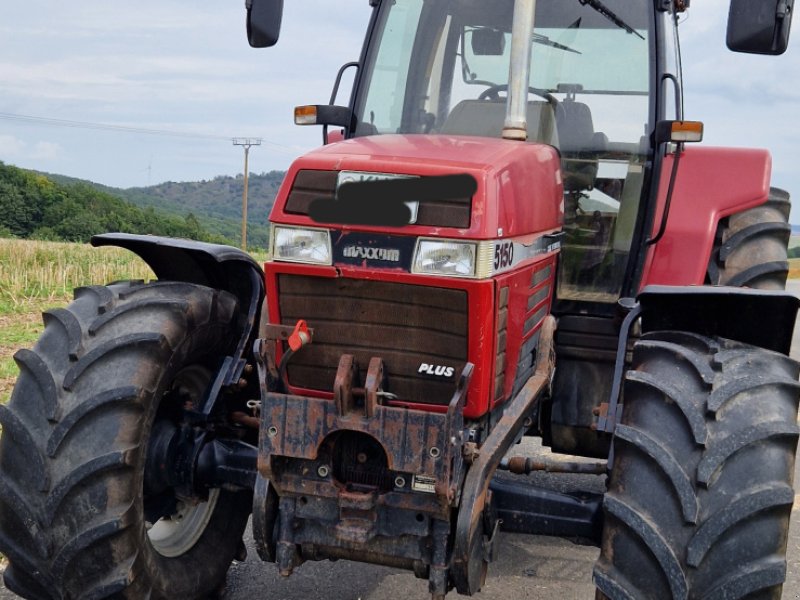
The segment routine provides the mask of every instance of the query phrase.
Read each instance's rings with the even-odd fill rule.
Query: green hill
[[[0,236],[33,239],[85,242],[94,234],[113,231],[170,236],[227,243],[224,237],[203,225],[196,216],[188,212],[184,215],[170,214],[153,206],[139,207],[85,182],[59,182],[43,174],[0,163]]]
[[[204,228],[229,240],[235,245],[239,245],[241,234],[241,213],[244,178],[241,174],[235,177],[223,176],[197,182],[167,182],[152,186],[123,189],[110,187],[58,175],[45,174],[50,178],[61,183],[83,183],[143,208],[152,208],[180,218],[193,215]],[[266,173],[250,174],[248,189],[248,247],[265,247],[268,240],[268,216],[285,172],[273,171]]]

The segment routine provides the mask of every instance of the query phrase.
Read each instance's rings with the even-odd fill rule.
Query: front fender
[[[783,292],[734,287],[690,286],[653,286],[645,287],[638,298],[642,311],[642,332],[665,330],[687,331],[708,336],[719,336],[789,355],[794,327],[800,300],[793,295]]]
[[[119,233],[108,233],[91,237],[92,246],[115,246],[127,249],[141,257],[155,273],[158,279],[187,282],[230,292],[238,298],[240,315],[240,336],[235,355],[225,379],[227,384],[237,381],[245,362],[244,357],[251,347],[265,294],[263,270],[250,255],[234,247],[175,238]]]
[[[768,151],[755,149],[700,147],[692,147],[685,150],[680,160],[680,166],[675,180],[673,197],[663,236],[659,242],[648,248],[642,281],[644,285],[701,285],[705,281],[708,262],[713,247],[715,234],[720,220],[733,214],[764,204],[768,199],[771,168],[771,159]],[[656,204],[656,215],[651,235],[656,235],[664,215],[669,180],[675,156],[671,154],[664,158]]]

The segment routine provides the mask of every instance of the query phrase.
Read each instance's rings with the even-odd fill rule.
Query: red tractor
[[[432,598],[479,592],[503,530],[585,538],[601,546],[593,577],[601,598],[779,598],[783,582],[797,438],[798,364],[787,357],[799,302],[782,291],[787,273],[788,194],[769,187],[770,157],[766,151],[694,147],[703,126],[683,119],[677,25],[684,0],[370,0],[373,15],[356,71],[350,105],[300,107],[296,122],[325,125],[325,145],[293,163],[271,211],[271,254],[263,270],[249,256],[233,248],[143,236],[110,234],[94,237],[93,244],[127,247],[151,265],[159,280],[79,288],[70,307],[45,312],[46,329],[34,349],[16,353],[21,372],[9,406],[0,406],[0,550],[8,558],[5,585],[25,598],[205,598],[221,588],[231,561],[246,552],[241,538],[250,515],[258,555],[288,577],[303,561],[341,558],[405,568],[428,580]],[[732,0],[727,44],[736,51],[776,54],[786,49],[792,5],[788,0]],[[606,493],[565,494],[535,486],[522,475],[538,469],[608,474]],[[248,0],[248,36],[254,47],[277,42],[282,1]],[[538,436],[553,452],[592,459],[552,461],[508,454],[525,435]]]

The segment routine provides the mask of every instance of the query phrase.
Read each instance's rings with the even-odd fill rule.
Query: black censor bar
[[[477,189],[477,182],[473,176],[468,174],[456,174],[452,175],[415,177],[408,178],[345,183],[339,188],[336,200],[332,202],[328,199],[320,198],[313,200],[309,207],[309,216],[317,223],[401,227],[409,224],[411,220],[411,209],[404,203],[434,201],[471,197]]]

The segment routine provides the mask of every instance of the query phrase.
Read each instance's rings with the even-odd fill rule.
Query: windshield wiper
[[[634,34],[644,40],[645,38],[612,11],[599,0],[578,0],[580,4],[585,6],[588,5],[600,14],[620,28],[624,29],[626,32]]]
[[[559,43],[552,40],[548,37],[544,35],[537,33],[533,33],[533,42],[553,47],[562,50],[572,52],[578,54],[582,54],[581,52],[574,49],[565,45]]]

